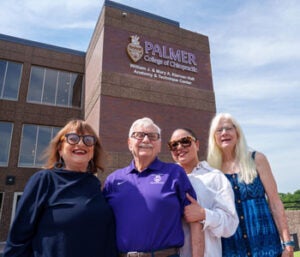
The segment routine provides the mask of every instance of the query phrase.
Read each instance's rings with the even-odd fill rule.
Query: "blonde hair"
[[[104,171],[104,163],[105,155],[100,139],[96,133],[90,125],[83,120],[75,119],[68,122],[56,135],[51,141],[44,154],[43,158],[47,159],[46,164],[44,167],[46,169],[54,169],[55,165],[60,159],[59,151],[62,145],[62,140],[67,133],[71,131],[82,134],[87,133],[95,137],[96,139],[96,143],[94,146],[94,152],[92,161],[93,165],[90,171],[93,173],[97,173],[100,169],[100,171]]]
[[[211,166],[221,170],[222,162],[222,151],[218,146],[215,139],[215,134],[218,127],[221,119],[225,119],[232,122],[233,126],[234,126],[237,133],[237,143],[235,147],[235,159],[238,163],[240,170],[239,176],[240,180],[248,184],[252,182],[257,175],[256,167],[255,162],[251,156],[251,153],[247,144],[246,139],[243,132],[241,127],[236,120],[231,114],[227,113],[219,113],[212,119],[209,132],[207,159],[208,162]]]

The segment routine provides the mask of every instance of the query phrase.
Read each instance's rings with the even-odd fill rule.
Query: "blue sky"
[[[217,112],[229,112],[235,116],[243,127],[249,146],[264,153],[269,159],[278,186],[279,192],[290,193],[300,189],[300,100],[300,1],[296,0],[251,0],[247,1],[233,0],[185,0],[115,0],[117,2],[179,22],[181,28],[209,36],[214,87],[216,98]],[[104,1],[100,0],[38,0],[0,0],[0,33],[8,35],[77,50],[86,51]]]

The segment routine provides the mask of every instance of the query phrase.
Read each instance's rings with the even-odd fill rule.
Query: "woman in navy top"
[[[48,160],[45,169],[34,174],[29,180],[19,201],[14,221],[9,234],[4,254],[5,257],[113,257],[117,256],[115,240],[115,230],[114,217],[111,209],[102,195],[100,182],[96,176],[97,170],[103,170],[103,150],[99,139],[91,126],[81,120],[72,120],[61,129],[51,142],[46,153]]]
[[[234,257],[275,257],[279,256],[286,257],[293,257],[293,249],[286,218],[283,205],[278,195],[277,186],[268,161],[266,157],[261,153],[257,152],[256,155],[249,151],[244,135],[240,126],[230,114],[222,113],[217,115],[212,121],[209,136],[208,157],[207,159],[210,165],[223,171],[231,183],[235,196],[235,202],[236,208],[239,218],[239,225],[235,234],[231,237],[222,239],[222,246],[223,256]],[[281,240],[283,241],[284,249],[282,249]]]

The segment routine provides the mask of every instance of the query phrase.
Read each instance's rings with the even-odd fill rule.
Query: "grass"
[[[296,251],[298,252],[294,252],[294,257],[300,257],[300,251]]]

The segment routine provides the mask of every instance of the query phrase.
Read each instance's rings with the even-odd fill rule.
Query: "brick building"
[[[209,123],[216,110],[212,78],[208,37],[180,28],[178,22],[155,15],[110,1],[105,1],[88,48],[86,52],[81,52],[4,35],[0,35],[0,213],[0,241],[5,241],[14,213],[17,200],[21,195],[25,184],[29,177],[42,166],[41,153],[55,133],[71,118],[82,118],[87,120],[99,133],[108,156],[106,172],[99,177],[102,181],[108,173],[117,168],[127,165],[132,158],[127,148],[127,139],[129,127],[134,120],[146,116],[151,117],[162,129],[162,151],[159,158],[166,161],[171,161],[171,156],[166,147],[166,143],[172,131],[178,127],[189,127],[197,132],[202,145],[200,155],[204,158],[208,131]]]

